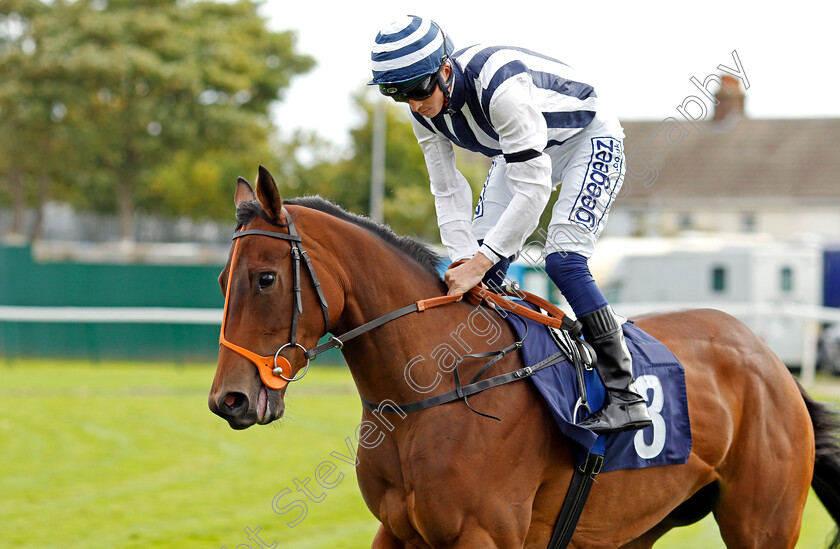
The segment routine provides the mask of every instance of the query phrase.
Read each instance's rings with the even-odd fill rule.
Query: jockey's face
[[[438,115],[443,108],[444,100],[444,95],[439,85],[435,87],[433,94],[423,99],[408,99],[411,110],[427,118],[432,118]],[[441,70],[442,75],[444,80],[448,80],[451,72],[451,69],[448,63],[445,63]]]

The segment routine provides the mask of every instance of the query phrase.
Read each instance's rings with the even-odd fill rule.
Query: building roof
[[[615,207],[649,204],[650,202],[680,198],[709,199],[791,199],[799,201],[827,200],[840,202],[840,118],[822,119],[750,119],[743,116],[743,93],[738,89],[735,93],[740,95],[734,105],[723,95],[718,98],[723,99],[712,119],[692,124],[675,109],[674,116],[660,121],[623,121],[628,170],[621,196]],[[728,110],[724,113],[720,112],[725,104]]]
[[[684,120],[679,128],[676,119],[663,122],[623,122],[628,168],[624,190],[618,204],[628,205],[660,198],[759,197],[768,198],[825,198],[840,199],[840,119],[760,119],[732,118],[718,122],[703,122],[696,125],[704,129],[703,133]]]

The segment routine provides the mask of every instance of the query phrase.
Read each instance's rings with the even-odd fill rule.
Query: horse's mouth
[[[262,384],[258,393],[256,408],[257,424],[264,425],[272,421],[271,412],[272,412],[269,401],[266,387]]]
[[[285,407],[281,392],[270,389],[260,383],[253,398],[248,398],[244,392],[230,392],[215,405],[211,404],[211,410],[228,421],[230,427],[236,430],[246,429],[256,424],[266,425],[283,417]]]
[[[285,410],[284,402],[281,391],[270,389],[261,384],[260,388],[257,395],[255,406],[255,415],[256,423],[260,425],[266,425],[281,418]]]

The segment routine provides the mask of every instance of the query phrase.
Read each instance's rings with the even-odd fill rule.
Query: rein
[[[296,341],[299,315],[303,313],[300,279],[300,263],[304,263],[314,286],[324,316],[325,334],[330,331],[328,305],[310,259],[302,245],[302,238],[297,232],[289,212],[283,206],[282,210],[287,220],[288,233],[259,230],[243,230],[235,232],[233,239],[235,243],[228,277],[219,343],[255,364],[264,384],[271,389],[283,389],[289,382],[298,381],[307,373],[310,363],[317,355],[334,348],[341,350],[347,341],[403,316],[459,301],[466,295],[476,303],[487,302],[491,307],[504,309],[550,327],[564,330],[576,335],[580,330],[580,324],[566,316],[564,312],[546,300],[527,292],[517,291],[512,294],[545,310],[546,315],[515,303],[482,287],[476,286],[466,294],[448,295],[421,300],[386,314],[337,336],[333,335],[325,342],[308,350]],[[290,243],[293,262],[293,287],[294,301],[290,340],[278,348],[274,355],[265,356],[226,340],[225,331],[234,268],[238,259],[239,239],[247,236],[262,236],[286,241]],[[303,352],[306,362],[303,372],[293,377],[290,362],[279,353],[288,347],[299,347]],[[507,348],[482,355],[487,356],[499,355],[481,370],[477,377],[483,374],[490,365],[512,350],[520,348],[522,341]],[[522,369],[518,378],[515,372],[505,375],[514,377],[504,383],[531,375],[532,367]],[[456,398],[467,398],[462,392],[476,383],[462,388],[457,381]],[[499,385],[499,380],[484,388]],[[366,406],[376,406],[363,400]]]
[[[572,332],[579,332],[578,323],[568,318],[564,312],[549,302],[530,293],[519,291],[513,294],[546,310],[551,316],[541,314],[526,307],[519,306],[501,296],[477,285],[466,294],[460,294],[442,296],[418,301],[368,322],[339,336],[330,336],[328,341],[306,352],[307,358],[313,358],[318,354],[333,348],[342,349],[346,342],[386,323],[411,313],[420,312],[436,307],[460,301],[464,295],[476,298],[477,302],[486,301],[493,306],[497,306],[548,326]]]

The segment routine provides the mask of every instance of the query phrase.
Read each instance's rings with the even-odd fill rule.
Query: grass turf
[[[213,548],[244,549],[264,546],[278,548],[368,548],[378,525],[361,500],[352,465],[343,460],[360,418],[360,402],[347,369],[317,366],[287,394],[287,418],[271,426],[234,431],[207,409],[206,401],[214,366],[175,367],[155,364],[121,364],[51,363],[22,361],[0,369],[0,548]],[[709,517],[695,525],[670,532],[656,547],[705,548],[722,547],[714,521]],[[799,547],[821,547],[834,525],[813,494],[806,511]],[[300,487],[310,492],[311,499],[299,492]]]

